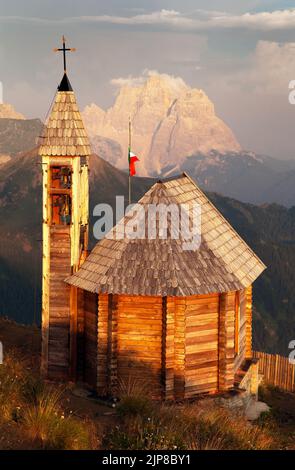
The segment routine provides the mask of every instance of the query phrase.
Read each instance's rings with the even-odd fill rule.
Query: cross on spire
[[[64,69],[64,73],[66,73],[66,52],[72,52],[76,51],[76,48],[66,48],[66,41],[65,36],[62,36],[62,44],[63,44],[62,48],[54,48],[54,52],[63,52],[63,59]]]

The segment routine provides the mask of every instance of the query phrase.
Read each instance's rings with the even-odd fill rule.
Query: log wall
[[[174,382],[175,376],[175,325],[176,305],[175,298],[171,297],[164,297],[162,307],[163,328],[162,361],[162,369],[163,397],[167,400],[174,400],[174,392],[175,386]]]
[[[154,397],[160,398],[162,393],[162,297],[122,296],[118,297],[117,310],[117,376],[119,381],[125,381],[128,377],[129,379],[147,384]]]
[[[85,330],[85,315],[84,302],[85,294],[83,290],[77,288],[77,354],[76,363],[77,367],[76,374],[76,379],[80,380],[84,380],[84,367],[85,345],[85,338],[84,334]]]
[[[70,363],[69,361],[70,345],[70,286],[65,283],[64,279],[71,274],[71,251],[70,230],[70,226],[52,226],[50,229],[50,249],[49,272],[49,311],[48,334],[48,378],[68,379]]]
[[[246,349],[245,354],[246,358],[251,358],[253,354],[252,347],[252,286],[251,286],[246,289],[245,294],[246,292]]]
[[[246,321],[250,316],[249,292],[243,291],[240,296],[241,302],[241,309],[239,327],[239,336],[240,354],[235,356],[235,306],[236,292],[185,297],[156,297],[99,295],[98,306],[97,387],[99,394],[116,395],[121,382],[147,383],[155,398],[164,398],[168,400],[190,398],[200,393],[213,393],[231,388],[234,384],[234,374],[245,358],[247,349],[246,332],[251,331]]]
[[[186,319],[185,332],[185,345],[186,349],[185,362],[185,397],[189,398],[199,393],[216,391],[218,387],[218,328],[219,306],[219,294],[210,294],[212,295],[192,296],[186,298],[186,304],[185,315]]]
[[[84,327],[85,331],[84,338],[84,379],[86,383],[95,388],[97,383],[97,337],[98,329],[97,331],[98,323],[97,318],[98,310],[98,306],[97,295],[89,292],[85,292],[84,303],[84,314],[85,322]]]
[[[109,299],[107,294],[99,294],[98,299],[98,331],[97,354],[97,391],[100,396],[105,396],[108,392],[108,336],[109,330],[108,326],[109,306]]]
[[[238,351],[236,351],[234,366],[236,372],[246,358],[246,340],[247,318],[247,292],[245,288],[237,293],[239,304],[239,310],[236,314],[236,320],[238,324],[234,326],[238,329]]]
[[[234,346],[235,336],[235,316],[236,294],[235,292],[229,292],[220,294],[219,311],[219,327],[218,350],[218,365],[219,363],[218,372],[218,390],[221,391],[231,388],[234,384],[234,368],[235,350]]]

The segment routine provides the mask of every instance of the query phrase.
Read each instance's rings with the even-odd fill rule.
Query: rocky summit
[[[139,175],[158,175],[166,165],[180,164],[185,157],[198,153],[207,154],[213,150],[220,152],[240,152],[240,146],[230,128],[215,114],[214,105],[202,90],[190,88],[181,78],[174,78],[164,74],[151,74],[143,84],[135,86],[126,85],[121,87],[115,101],[114,105],[105,111],[95,104],[87,105],[83,112],[83,118],[92,142],[93,150],[99,154],[105,153],[106,141],[109,150],[107,160],[122,170],[127,167],[128,130],[128,117],[132,119],[132,149],[140,157],[140,163],[137,167]]]
[[[7,103],[2,103],[4,104],[0,104],[0,119],[20,119],[22,120],[26,118],[22,115],[23,114],[17,112],[12,105]]]

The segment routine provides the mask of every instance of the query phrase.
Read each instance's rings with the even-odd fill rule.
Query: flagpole
[[[129,116],[129,138],[128,155],[128,160],[129,166],[128,164],[129,172],[129,205],[131,204],[131,183],[130,166],[130,161],[131,143],[131,120]]]

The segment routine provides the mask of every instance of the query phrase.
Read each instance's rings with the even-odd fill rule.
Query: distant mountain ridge
[[[8,161],[20,153],[26,152],[36,147],[37,141],[42,131],[43,125],[40,119],[30,119],[0,118],[0,164]],[[1,165],[0,170],[1,172]]]
[[[162,177],[172,176],[187,170],[197,181],[199,185],[206,191],[211,191],[246,202],[256,204],[272,203],[273,202],[289,207],[295,205],[295,161],[282,161],[261,155],[257,155],[252,152],[241,151],[238,155],[234,153],[221,154],[212,150],[209,154],[205,155],[199,154],[188,157],[181,163],[176,165],[169,165],[163,168],[161,174]]]
[[[221,152],[212,150],[205,154],[200,152],[165,164],[157,170],[150,170],[150,177],[162,177],[171,176],[187,170],[204,190],[216,192],[246,202],[257,204],[270,203],[275,202],[290,207],[295,204],[295,161],[278,160],[246,151],[235,151]],[[12,119],[0,118],[0,174],[3,164],[19,154],[26,152],[35,147],[43,128],[42,122],[38,119]],[[118,160],[122,158],[122,152],[121,145],[113,139],[99,136],[95,136],[92,140],[93,147],[100,149],[100,156],[109,163],[113,160]],[[127,172],[127,155],[125,155],[123,169]],[[141,160],[137,165],[138,170],[142,164]]]

